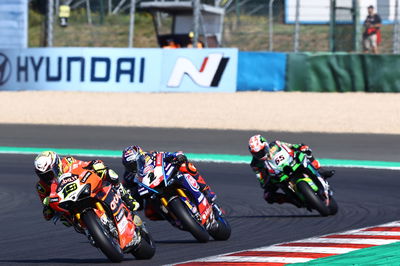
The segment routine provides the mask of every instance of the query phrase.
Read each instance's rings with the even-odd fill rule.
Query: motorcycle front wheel
[[[326,216],[330,215],[331,212],[328,206],[326,206],[324,202],[310,186],[307,182],[303,181],[300,181],[297,185],[297,189],[300,194],[304,197],[306,204],[310,206],[313,209],[317,210],[321,215],[322,216]]]
[[[151,235],[147,232],[146,228],[143,225],[139,227],[138,233],[140,234],[141,240],[137,247],[130,253],[137,259],[140,260],[151,259],[154,255],[156,250],[155,243]]]
[[[330,211],[330,215],[335,215],[338,211],[338,207],[337,203],[333,197],[330,197],[330,199],[329,206],[328,206]]]
[[[181,222],[183,226],[184,230],[189,231],[199,242],[204,243],[208,242],[209,238],[209,235],[205,228],[197,222],[193,216],[189,213],[190,211],[183,203],[180,199],[181,198],[175,198],[169,202],[168,206],[170,210]]]
[[[123,259],[123,253],[117,241],[108,231],[104,226],[97,215],[95,214],[93,210],[88,210],[82,214],[82,218],[90,234],[95,242],[96,246],[100,248],[100,249],[106,256],[110,261],[115,262],[121,262]]]

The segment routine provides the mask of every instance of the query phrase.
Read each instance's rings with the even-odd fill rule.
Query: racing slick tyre
[[[231,228],[227,220],[222,217],[216,217],[217,226],[214,230],[210,230],[209,233],[215,240],[222,241],[229,239],[229,238],[231,234]]]
[[[88,210],[82,214],[82,218],[90,234],[95,242],[96,246],[100,248],[100,249],[107,257],[110,261],[115,262],[121,262],[123,259],[123,253],[120,247],[118,242],[103,225],[98,217],[93,210]]]
[[[156,250],[155,243],[152,237],[151,236],[143,226],[142,225],[139,229],[138,233],[139,233],[141,237],[141,241],[138,245],[131,253],[136,259],[140,260],[151,259],[154,255]]]
[[[183,226],[184,230],[186,230],[190,232],[199,242],[204,243],[208,242],[209,238],[209,235],[205,228],[196,221],[194,217],[189,213],[190,211],[182,202],[179,198],[174,198],[174,199],[170,201],[168,206],[170,210],[181,222]]]
[[[317,194],[309,185],[307,182],[301,181],[297,184],[297,188],[299,192],[303,195],[307,204],[312,208],[318,211],[321,215],[322,216],[327,216],[330,214],[330,210],[328,206],[326,206],[324,202]]]
[[[338,207],[337,203],[333,197],[330,197],[330,202],[328,207],[330,212],[330,215],[335,215],[338,211]]]

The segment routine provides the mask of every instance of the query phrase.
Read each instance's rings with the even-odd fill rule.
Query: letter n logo
[[[179,87],[185,74],[187,74],[197,85],[205,87],[218,87],[220,81],[223,73],[230,58],[224,58],[222,53],[215,53],[213,54],[209,54],[204,60],[199,71],[190,60],[182,57],[178,58],[168,82],[168,87]]]

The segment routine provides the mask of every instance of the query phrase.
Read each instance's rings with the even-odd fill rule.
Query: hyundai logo
[[[9,79],[11,75],[11,63],[9,59],[5,54],[1,53],[0,54],[0,86],[4,85]]]

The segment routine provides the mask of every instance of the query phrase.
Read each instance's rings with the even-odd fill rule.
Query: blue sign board
[[[239,52],[238,72],[237,89],[239,91],[283,91],[285,87],[286,68],[287,54],[283,53],[261,52]]]
[[[90,91],[152,92],[169,91],[185,92],[190,91],[236,91],[237,49],[178,49],[174,50],[137,48],[133,49],[123,48],[32,48],[30,49],[0,49],[0,90],[45,90]]]

